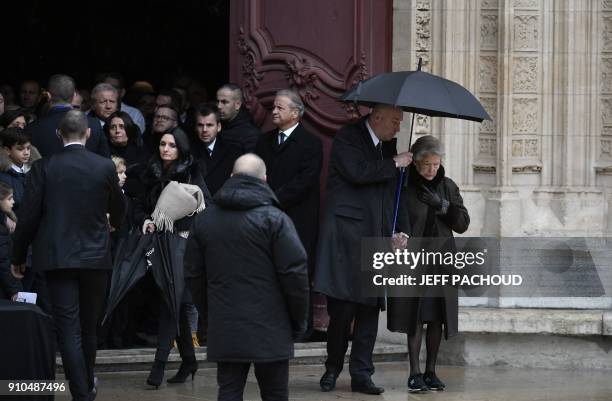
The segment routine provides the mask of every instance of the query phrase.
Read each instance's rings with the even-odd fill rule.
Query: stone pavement
[[[612,371],[579,371],[505,368],[440,367],[437,374],[447,385],[447,391],[437,393],[409,394],[405,385],[407,378],[407,364],[403,362],[376,363],[375,383],[384,387],[386,391],[380,396],[369,396],[351,392],[347,369],[339,378],[336,391],[324,393],[319,390],[318,381],[323,371],[321,365],[294,365],[290,367],[290,399],[310,401],[366,400],[409,401],[561,401],[612,401]],[[186,384],[169,385],[165,383],[157,390],[147,388],[145,381],[148,372],[99,373],[99,394],[96,401],[165,401],[216,400],[216,370],[212,368],[198,370],[194,383],[189,380]],[[260,400],[257,384],[251,371],[245,393],[245,400]],[[56,401],[70,400],[65,396],[57,396]],[[175,371],[166,371],[166,378],[171,376]]]

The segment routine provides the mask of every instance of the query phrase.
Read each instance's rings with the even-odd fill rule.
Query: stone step
[[[97,352],[96,365],[96,371],[103,372],[138,371],[149,370],[154,359],[155,349],[151,348],[143,348],[141,349],[109,350],[101,350]],[[323,365],[326,355],[326,343],[322,342],[296,343],[295,348],[295,357],[290,362],[295,365],[316,364]],[[406,360],[407,350],[405,345],[387,344],[376,344],[374,351],[374,360],[378,362],[385,361],[395,361]],[[201,367],[215,367],[214,363],[206,361],[206,347],[196,347],[196,358],[199,362]],[[177,369],[181,359],[175,347],[170,354],[167,369]],[[56,360],[58,371],[62,371],[62,362],[59,353]],[[350,353],[350,346],[347,355]]]

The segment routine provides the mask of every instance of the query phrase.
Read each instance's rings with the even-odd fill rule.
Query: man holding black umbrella
[[[85,144],[90,134],[86,115],[79,111],[71,110],[65,113],[59,124],[59,131],[64,145],[63,150],[34,164],[26,180],[26,189],[19,215],[19,221],[14,236],[11,271],[15,277],[23,277],[28,246],[33,243],[32,269],[45,272],[61,356],[73,400],[94,400],[96,393],[93,373],[96,355],[96,331],[106,292],[107,271],[111,266],[109,223],[116,228],[120,225],[125,209],[125,200],[120,188],[114,164],[111,160],[88,151]]]
[[[376,105],[369,116],[342,128],[335,136],[332,147],[327,185],[327,198],[317,257],[314,290],[327,295],[329,319],[326,370],[320,382],[322,391],[334,390],[336,380],[342,369],[352,320],[355,319],[352,348],[349,365],[352,391],[370,394],[380,394],[385,390],[375,385],[371,378],[374,372],[372,354],[377,334],[379,309],[383,306],[382,299],[364,297],[361,293],[360,270],[360,251],[362,237],[391,236],[392,229],[395,186],[397,182],[399,168],[408,166],[412,160],[412,154],[408,152],[397,154],[395,136],[399,130],[403,115],[401,108],[387,105]]]

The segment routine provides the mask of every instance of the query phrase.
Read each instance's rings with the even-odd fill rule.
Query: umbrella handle
[[[400,176],[398,180],[398,185],[396,191],[395,201],[394,208],[394,215],[391,236],[396,233],[396,228],[398,216],[400,199],[401,195],[401,191],[403,184],[405,169],[403,166],[401,169],[400,167]]]

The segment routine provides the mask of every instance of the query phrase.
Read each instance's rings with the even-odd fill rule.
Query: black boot
[[[150,372],[146,382],[149,385],[154,386],[157,390],[161,384],[163,380],[165,366],[166,362],[165,361],[155,360],[153,364]]]
[[[175,376],[167,380],[168,383],[184,383],[189,375],[191,374],[193,382],[195,374],[198,369],[198,364],[194,355],[189,357],[185,357],[182,361],[178,371]]]

